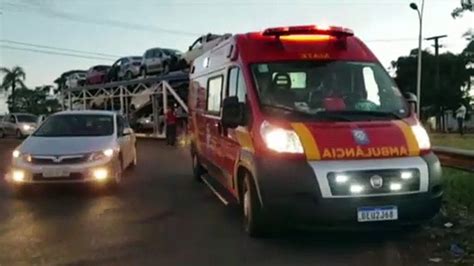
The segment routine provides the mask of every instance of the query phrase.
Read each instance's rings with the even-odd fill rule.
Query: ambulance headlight
[[[432,147],[431,146],[430,140],[428,134],[424,128],[420,125],[418,124],[410,127],[418,143],[420,150],[428,150]]]
[[[298,136],[295,131],[281,128],[273,125],[267,122],[263,122],[260,131],[263,139],[268,149],[281,153],[289,153],[300,154],[304,152],[301,142]]]

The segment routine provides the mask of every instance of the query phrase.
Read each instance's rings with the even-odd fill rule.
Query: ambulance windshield
[[[342,115],[346,118],[356,116],[364,119],[375,116],[379,119],[389,119],[405,117],[409,114],[408,106],[394,82],[379,64],[364,62],[332,61],[319,62],[309,61],[295,61],[293,62],[285,62],[256,64],[252,65],[252,70],[262,106],[272,109],[282,110],[286,112],[292,112],[316,117],[325,114],[335,114]]]

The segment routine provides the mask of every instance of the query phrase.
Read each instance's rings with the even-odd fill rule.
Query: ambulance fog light
[[[401,172],[401,177],[403,180],[407,180],[413,178],[413,173],[408,171],[405,171]]]
[[[341,175],[336,175],[335,180],[337,183],[342,184],[346,183],[349,179],[350,178],[346,175],[343,175],[339,174]]]
[[[12,174],[12,178],[14,182],[20,183],[24,181],[25,179],[25,172],[21,170],[14,170]]]
[[[105,169],[100,168],[102,169],[97,169],[93,171],[93,174],[94,178],[98,181],[102,181],[108,178],[108,171],[109,170]]]
[[[364,187],[360,185],[351,185],[350,190],[350,192],[354,194],[358,194],[362,192],[364,189]]]
[[[390,190],[393,191],[400,191],[402,189],[402,185],[399,183],[391,183],[390,186]]]
[[[261,128],[261,135],[264,141],[267,148],[273,151],[281,153],[289,153],[300,154],[304,152],[301,142],[298,136],[295,131],[281,128],[273,125],[267,122],[263,122]]]

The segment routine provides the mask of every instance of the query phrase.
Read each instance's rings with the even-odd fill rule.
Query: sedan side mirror
[[[233,96],[227,98],[223,100],[222,119],[222,126],[225,128],[235,128],[242,125],[245,125],[245,105],[239,102],[238,97]]]
[[[408,103],[410,108],[410,112],[415,113],[419,112],[416,109],[416,108],[418,100],[416,95],[410,92],[406,92],[405,94],[404,92],[404,96]]]

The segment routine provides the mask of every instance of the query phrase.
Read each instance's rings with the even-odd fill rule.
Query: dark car
[[[180,51],[172,49],[157,48],[153,48],[146,51],[143,57],[141,68],[140,72],[141,76],[145,77],[152,74],[166,74],[171,71],[180,70],[186,66],[185,62],[183,65],[182,53]]]
[[[109,71],[111,67],[106,65],[97,65],[90,68],[87,73],[85,82],[87,85],[100,84],[107,82],[107,79]]]

